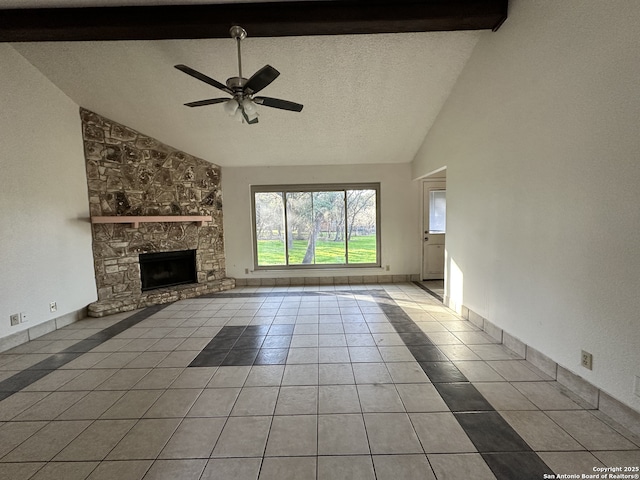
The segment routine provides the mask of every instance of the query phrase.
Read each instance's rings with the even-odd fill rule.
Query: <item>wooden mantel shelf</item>
[[[196,222],[198,226],[203,226],[205,222],[212,222],[212,216],[203,215],[189,216],[177,216],[95,216],[91,217],[91,224],[109,224],[113,223],[126,224],[130,224],[134,228],[138,228],[140,223],[163,222]]]

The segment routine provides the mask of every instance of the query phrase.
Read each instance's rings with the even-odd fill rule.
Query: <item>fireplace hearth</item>
[[[140,265],[142,292],[154,289],[197,282],[196,267],[196,250],[180,251],[152,253],[140,254],[139,259]]]

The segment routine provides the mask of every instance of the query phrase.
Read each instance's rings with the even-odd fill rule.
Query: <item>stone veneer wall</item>
[[[141,223],[137,229],[127,224],[92,224],[95,273],[99,300],[89,306],[89,316],[102,316],[235,287],[234,280],[225,278],[225,269],[220,182],[220,167],[177,150],[149,137],[85,109],[80,110],[81,115],[91,216],[212,215],[213,221],[200,227],[195,223]],[[176,251],[196,249],[197,284],[183,285],[141,292],[139,253]]]

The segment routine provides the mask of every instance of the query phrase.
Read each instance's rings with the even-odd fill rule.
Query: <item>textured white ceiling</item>
[[[351,163],[402,163],[411,161],[459,75],[481,33],[477,32],[430,32],[421,33],[273,38],[247,38],[243,43],[243,72],[247,78],[266,63],[281,71],[281,76],[260,93],[266,96],[281,98],[304,104],[303,112],[296,113],[259,106],[260,123],[256,125],[239,124],[225,114],[222,104],[188,109],[183,102],[225,96],[223,92],[196,80],[173,68],[175,64],[186,64],[224,83],[228,77],[237,75],[235,42],[231,39],[47,43],[19,43],[12,46],[78,104],[206,160],[224,166],[277,165],[327,165]]]

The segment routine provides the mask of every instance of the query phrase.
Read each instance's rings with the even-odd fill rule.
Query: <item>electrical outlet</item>
[[[639,397],[640,397],[640,376],[635,376],[634,394]]]
[[[50,312],[56,312],[57,310],[57,302],[53,301],[55,302],[50,302],[49,309],[50,307]]]
[[[390,271],[390,265],[386,265],[385,268],[386,271]]]
[[[20,323],[24,323],[28,321],[28,316],[26,312],[22,312],[18,315],[20,315]]]
[[[593,358],[592,354],[583,350],[581,352],[581,365],[586,368],[590,370],[592,370],[593,364]]]
[[[249,268],[245,268],[245,274],[249,274]]]
[[[10,315],[10,322],[11,326],[15,326],[19,324],[20,322],[20,314],[18,313],[16,314],[14,314]]]

